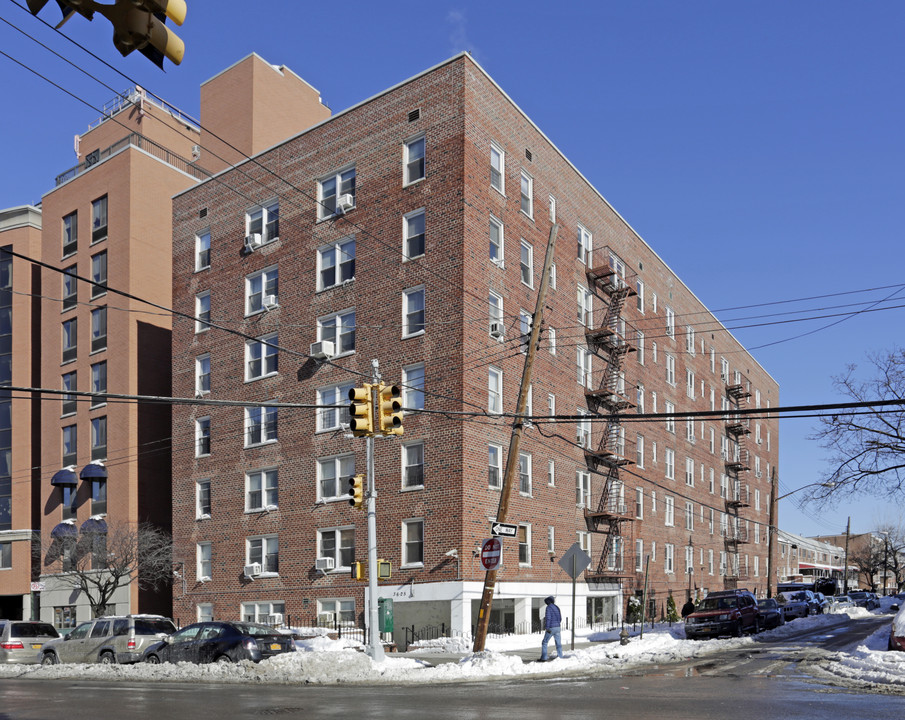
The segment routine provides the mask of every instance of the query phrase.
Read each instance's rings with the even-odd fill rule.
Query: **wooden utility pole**
[[[844,559],[843,594],[848,595],[848,579],[849,575],[848,562],[849,542],[850,534],[850,515],[847,519]]]
[[[541,328],[546,295],[559,225],[555,222],[551,228],[531,330],[519,392],[516,411],[507,458],[497,515],[494,521],[505,524],[508,511],[509,497],[518,466],[519,451],[528,392],[531,382],[531,374]],[[497,570],[487,570],[473,648],[473,652],[480,652],[484,650],[497,574]]]

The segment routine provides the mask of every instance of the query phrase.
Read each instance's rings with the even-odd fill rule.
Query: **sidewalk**
[[[418,651],[408,651],[393,654],[392,657],[404,657],[421,661],[434,665],[449,663],[457,663],[466,657],[470,657],[473,653],[469,652],[465,653]],[[536,647],[530,647],[495,651],[502,654],[519,657],[525,662],[537,661],[540,656],[540,642]],[[618,639],[613,640],[592,641],[576,641],[575,650],[599,645],[603,643],[618,642]],[[568,655],[571,651],[571,642],[563,642],[563,654]],[[548,657],[555,657],[556,649],[551,640],[548,650]]]

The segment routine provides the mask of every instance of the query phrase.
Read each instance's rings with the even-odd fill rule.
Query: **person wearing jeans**
[[[540,661],[544,662],[548,661],[548,643],[552,637],[555,643],[558,658],[562,658],[561,631],[561,613],[552,596],[548,596],[544,601],[547,606],[544,621],[544,626],[545,632],[543,640]]]

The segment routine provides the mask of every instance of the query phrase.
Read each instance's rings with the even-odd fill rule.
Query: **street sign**
[[[591,557],[582,549],[578,543],[574,543],[564,554],[558,563],[566,572],[570,577],[574,580],[591,564]]]
[[[491,525],[491,533],[493,536],[516,537],[518,529],[518,526],[514,524],[510,524],[493,522]]]
[[[501,546],[501,542],[498,538],[484,539],[481,550],[481,561],[484,568],[489,571],[495,570],[499,568],[502,560]]]

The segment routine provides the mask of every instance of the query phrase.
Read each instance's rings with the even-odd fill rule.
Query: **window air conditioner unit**
[[[245,566],[244,569],[244,575],[249,578],[253,578],[261,575],[262,571],[262,567],[260,563],[252,563]]]
[[[244,244],[245,248],[248,252],[253,252],[254,250],[262,245],[262,235],[259,233],[253,233],[246,236]]]
[[[321,360],[333,357],[335,353],[335,349],[334,342],[330,341],[319,341],[311,344],[309,354],[313,359]]]
[[[334,558],[330,557],[322,557],[316,559],[315,564],[316,569],[322,571],[334,570],[335,566],[335,562]]]
[[[274,613],[269,616],[270,624],[273,625],[282,625],[284,621],[284,617],[282,613]]]
[[[262,305],[266,310],[270,310],[278,306],[277,297],[274,295],[265,295],[262,301]]]
[[[503,323],[496,321],[492,321],[494,322],[490,322],[490,336],[499,339],[503,338],[504,332]]]
[[[338,213],[343,213],[353,208],[355,200],[353,195],[347,193],[338,196],[336,203],[336,209]]]

